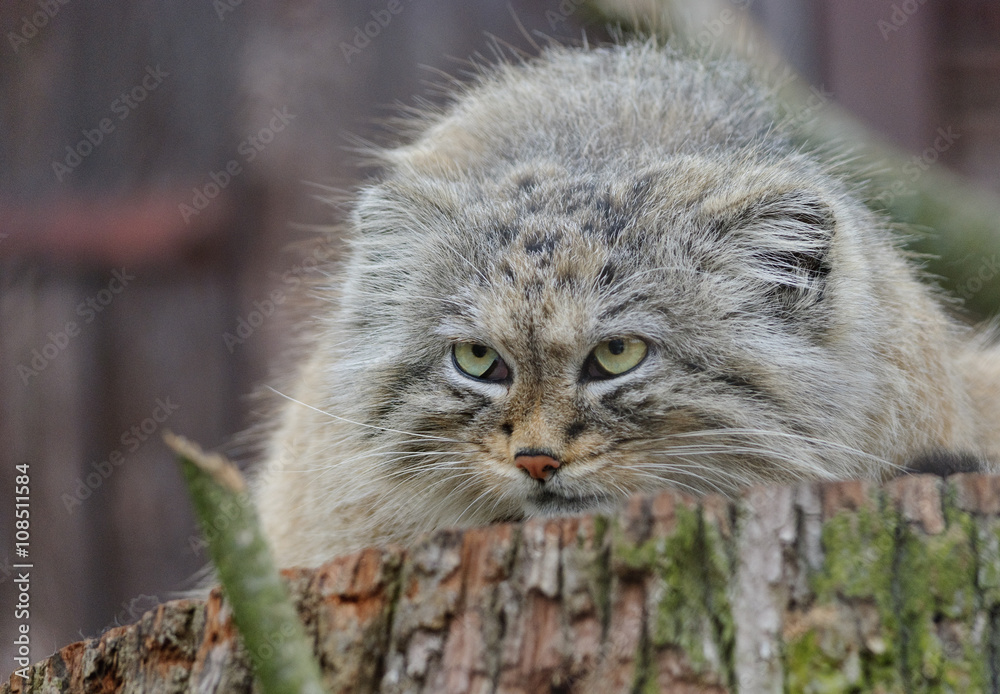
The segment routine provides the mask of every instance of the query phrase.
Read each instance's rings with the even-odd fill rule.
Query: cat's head
[[[865,465],[865,455],[847,445],[845,434],[860,431],[867,416],[862,398],[873,387],[863,365],[865,345],[853,344],[856,295],[869,290],[853,272],[868,261],[850,242],[859,213],[828,192],[836,188],[802,159],[754,164],[686,155],[637,170],[624,168],[590,174],[545,161],[511,164],[482,177],[395,175],[364,191],[354,213],[355,239],[336,327],[348,339],[338,352],[339,403],[366,428],[358,430],[367,451],[382,451],[387,477],[424,478],[439,489],[502,518],[609,507],[631,493],[667,486],[729,493],[749,483],[854,474]]]

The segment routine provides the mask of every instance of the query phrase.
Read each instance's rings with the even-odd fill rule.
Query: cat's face
[[[751,482],[822,474],[817,461],[845,453],[821,428],[830,408],[840,407],[841,366],[830,345],[838,339],[829,315],[838,292],[835,212],[818,194],[797,187],[794,174],[742,168],[729,176],[719,164],[688,157],[649,170],[615,172],[603,180],[545,166],[519,167],[482,182],[390,180],[365,194],[354,219],[360,231],[344,299],[343,329],[363,337],[361,352],[341,359],[340,370],[357,385],[351,399],[377,446],[393,451],[384,464],[402,475],[422,475],[502,517],[577,511],[608,506],[633,493],[669,485],[701,491],[730,492]]]

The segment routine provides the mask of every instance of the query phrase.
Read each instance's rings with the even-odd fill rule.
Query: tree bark
[[[297,569],[285,572],[331,692],[504,692],[509,694],[623,692],[1000,692],[1000,477],[957,475],[944,480],[923,476],[904,477],[883,485],[855,482],[755,488],[733,502],[713,496],[697,499],[670,492],[633,501],[615,517],[570,517],[437,533],[414,548],[381,547],[342,557],[314,570]],[[66,647],[1,687],[0,692],[250,692],[253,688],[247,654],[240,645],[226,603],[216,591],[205,601],[177,601],[160,605],[136,623]]]

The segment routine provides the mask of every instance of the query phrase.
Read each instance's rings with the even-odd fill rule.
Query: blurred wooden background
[[[264,380],[291,327],[283,303],[268,311],[272,291],[289,292],[308,271],[309,255],[333,253],[307,227],[331,222],[337,212],[314,198],[320,189],[306,182],[348,188],[364,174],[352,162],[347,134],[377,135],[371,119],[391,115],[394,101],[411,102],[435,75],[421,65],[457,72],[460,58],[489,51],[486,32],[528,49],[510,8],[528,31],[576,39],[588,17],[575,0],[419,0],[125,1],[16,0],[0,5],[0,396],[0,636],[0,670],[13,670],[12,641],[13,485],[15,464],[31,465],[32,660],[117,621],[132,621],[154,602],[169,597],[204,561],[176,467],[158,437],[166,427],[246,461],[253,453],[230,443],[254,419],[253,403],[245,397]],[[1000,192],[1000,8],[991,0],[924,3],[913,0],[739,0],[732,11],[750,10],[823,96],[843,104],[918,158],[914,166],[948,166]],[[996,258],[969,258],[968,277],[1000,272]],[[976,309],[975,285],[964,279],[963,296]],[[944,146],[940,130],[957,134]],[[289,242],[309,241],[291,252]]]

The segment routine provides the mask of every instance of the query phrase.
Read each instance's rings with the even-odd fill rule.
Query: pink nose
[[[533,478],[544,482],[549,479],[556,469],[560,468],[560,463],[553,458],[547,455],[522,455],[515,458],[516,467],[525,470]]]

